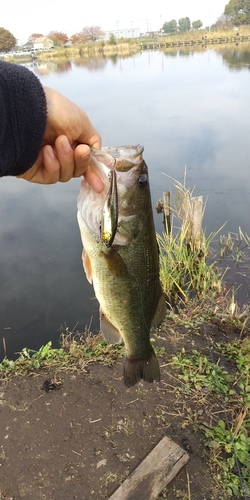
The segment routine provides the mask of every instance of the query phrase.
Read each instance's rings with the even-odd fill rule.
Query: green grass
[[[173,201],[171,201],[171,215],[172,221],[170,234],[157,235],[160,255],[160,278],[169,303],[172,305],[181,298],[185,302],[194,295],[199,298],[205,297],[209,294],[210,298],[217,296],[222,292],[222,286],[223,274],[215,261],[208,263],[208,257],[212,243],[215,239],[222,228],[206,237],[202,230],[198,231],[194,226],[195,217],[193,216],[196,198],[193,196],[193,192],[185,187],[185,173],[184,176],[184,185],[171,178],[175,191],[175,195]],[[199,208],[200,218],[200,226],[204,213],[204,207]]]
[[[212,391],[217,394],[230,394],[231,389],[230,388],[234,380],[232,375],[222,368],[209,360],[208,356],[200,353],[196,350],[193,350],[191,354],[186,354],[185,349],[183,349],[172,357],[171,364],[174,368],[180,370],[179,378],[185,383],[182,387],[182,391],[186,393],[190,393],[198,391]]]
[[[250,239],[240,228],[238,234],[229,232],[226,237],[222,233],[225,224],[207,237],[202,229],[197,231],[195,225],[197,221],[197,214],[200,214],[200,227],[205,210],[199,197],[193,197],[193,191],[185,187],[186,174],[184,172],[184,180],[183,185],[167,175],[173,184],[173,191],[169,194],[174,199],[170,201],[171,219],[171,230],[161,235],[157,234],[160,257],[160,277],[168,302],[171,307],[181,302],[191,306],[191,302],[198,299],[201,311],[203,305],[206,311],[209,307],[210,312],[218,307],[218,303],[223,304],[224,313],[232,317],[242,314],[249,317],[249,306],[244,312],[240,312],[236,300],[236,290],[232,287],[229,291],[225,286],[224,281],[227,270],[224,261],[233,262],[235,266],[245,264],[249,269],[249,261]],[[201,207],[195,212],[198,201]]]
[[[241,498],[243,494],[250,495],[250,338],[244,338],[230,344],[216,344],[215,348],[216,354],[216,361],[208,354],[201,354],[198,350],[193,350],[189,353],[183,348],[174,355],[170,362],[171,367],[177,372],[177,376],[180,381],[179,392],[190,396],[194,403],[192,412],[189,408],[186,414],[187,423],[192,425],[195,431],[200,430],[203,434],[203,441],[208,450],[208,460],[211,465],[215,479],[228,498],[232,497]],[[231,360],[230,371],[222,365],[228,365],[228,360]]]
[[[125,354],[123,345],[111,345],[106,342],[101,335],[93,336],[89,333],[85,339],[85,335],[74,335],[68,332],[61,335],[61,348],[52,348],[52,342],[48,342],[45,346],[43,346],[37,351],[26,348],[22,349],[19,357],[15,361],[5,358],[0,365],[0,378],[9,378],[12,376],[24,376],[39,369],[55,368],[61,370],[84,370],[88,364],[95,362],[99,362],[110,365],[114,363],[119,355]]]
[[[214,296],[221,292],[222,288],[222,282],[223,274],[216,266],[216,262],[208,264],[205,256],[208,252],[207,241],[206,242],[205,254],[201,256],[199,250],[190,253],[188,247],[184,243],[185,236],[179,232],[174,236],[157,235],[160,253],[160,275],[163,288],[171,305],[180,297],[185,301],[193,294],[200,298],[205,296],[209,292]]]

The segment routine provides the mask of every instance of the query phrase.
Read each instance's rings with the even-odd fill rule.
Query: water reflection
[[[102,70],[106,67],[108,63],[108,59],[104,58],[100,58],[92,59],[86,58],[88,59],[78,59],[74,60],[74,65],[77,67],[83,67],[87,69],[89,71],[98,71]]]
[[[169,48],[163,50],[165,57],[193,57],[197,53],[202,53],[207,50],[211,50],[221,57],[228,67],[230,69],[239,71],[243,69],[250,69],[250,44],[245,42],[240,43],[230,44],[220,44],[215,47],[210,45],[200,45],[196,47],[187,47],[187,46],[180,48]]]
[[[250,44],[243,42],[244,43],[226,44],[220,44],[215,47],[210,45],[184,46],[180,48],[173,47],[173,48],[162,49],[161,51],[166,58],[188,58],[193,57],[198,53],[203,53],[207,50],[211,50],[221,57],[228,67],[230,69],[234,69],[239,71],[246,68],[250,70]],[[39,76],[45,76],[54,73],[60,73],[72,70],[72,66],[81,67],[85,68],[91,72],[103,70],[108,64],[110,61],[115,66],[121,63],[122,60],[127,59],[135,61],[138,54],[131,56],[127,54],[125,55],[115,55],[103,57],[85,58],[78,58],[71,60],[37,61],[23,64],[31,69]],[[150,67],[151,56],[155,51],[148,51],[148,64]]]
[[[110,56],[109,60],[110,58],[110,60],[113,64],[115,67],[119,62],[119,56],[117,55],[112,55],[114,56]]]
[[[250,44],[247,44],[247,46],[236,47],[230,48],[228,47],[224,49],[221,52],[222,57],[224,62],[225,62],[229,69],[240,71],[243,69],[247,69],[250,70]]]
[[[65,60],[60,62],[56,61],[42,62],[43,61],[37,62],[39,61],[24,64],[24,66],[30,69],[39,77],[44,77],[49,75],[52,73],[64,73],[72,70],[72,62],[67,60],[66,62]]]
[[[191,50],[186,50],[180,49],[178,52],[178,56],[181,57],[189,57],[193,55],[193,52],[189,51]]]

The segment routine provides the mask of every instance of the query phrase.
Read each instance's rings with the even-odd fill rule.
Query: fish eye
[[[145,188],[148,184],[148,179],[147,175],[143,174],[144,175],[140,175],[140,177],[138,179],[138,186],[141,188]]]

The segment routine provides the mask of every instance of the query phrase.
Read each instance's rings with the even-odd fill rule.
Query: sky
[[[122,2],[115,0],[95,0],[92,4],[82,0],[75,0],[67,2],[60,0],[45,0],[38,2],[31,0],[15,0],[11,2],[4,0],[1,4],[1,11],[0,26],[10,31],[18,40],[19,44],[25,44],[29,36],[34,33],[40,33],[45,36],[52,30],[65,32],[69,37],[86,26],[100,26],[103,31],[137,28],[142,32],[157,30],[162,26],[164,22],[183,17],[189,17],[191,22],[200,19],[204,27],[213,24],[224,11],[225,6],[229,0],[176,0],[171,2],[159,0],[154,0],[150,3],[146,1],[126,0]]]

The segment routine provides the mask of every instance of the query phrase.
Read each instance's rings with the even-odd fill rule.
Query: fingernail
[[[87,152],[85,152],[80,158],[82,161],[86,161],[89,160],[91,155],[90,156],[90,152],[85,153]]]
[[[71,147],[68,141],[68,140],[65,139],[61,144],[62,146],[62,148],[65,153],[69,153],[71,151]]]

